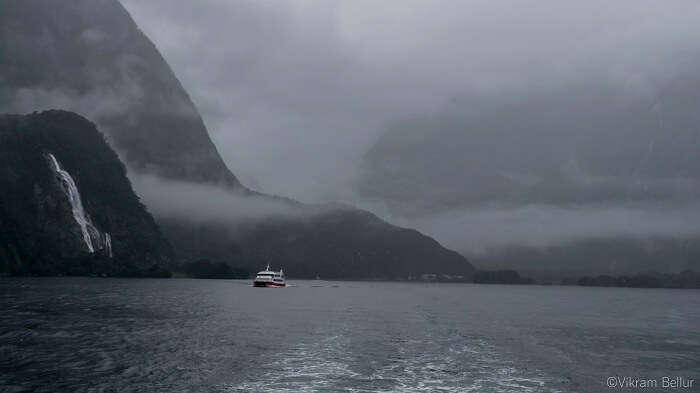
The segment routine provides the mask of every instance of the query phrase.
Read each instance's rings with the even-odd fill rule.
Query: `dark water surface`
[[[89,392],[512,392],[700,391],[700,290],[682,290],[482,285],[296,281],[293,287],[276,289],[252,288],[247,281],[58,278],[0,279],[0,391]],[[611,376],[657,379],[667,376],[697,379],[694,386],[683,390],[606,388],[606,379]]]

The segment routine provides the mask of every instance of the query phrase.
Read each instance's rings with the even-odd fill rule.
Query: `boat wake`
[[[254,381],[245,381],[234,386],[227,386],[222,390],[230,392],[375,392],[510,392],[514,393],[543,392],[561,392],[557,387],[561,382],[538,371],[519,368],[512,362],[500,357],[496,350],[483,340],[456,336],[442,342],[429,340],[398,340],[392,343],[393,352],[383,353],[386,348],[364,347],[366,351],[358,351],[358,345],[345,335],[333,335],[314,343],[298,345],[280,354],[278,358],[265,365]]]

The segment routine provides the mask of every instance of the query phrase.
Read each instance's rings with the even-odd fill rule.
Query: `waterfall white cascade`
[[[111,259],[112,251],[111,237],[109,233],[102,234],[93,224],[87,212],[84,210],[80,194],[75,182],[72,177],[60,164],[53,154],[49,153],[48,156],[52,167],[59,177],[61,181],[72,208],[73,217],[80,228],[82,233],[83,239],[90,253],[95,253],[95,250],[104,250]]]
[[[106,251],[109,258],[111,258],[113,257],[111,240],[111,236],[109,233],[105,233],[104,238],[104,248]]]

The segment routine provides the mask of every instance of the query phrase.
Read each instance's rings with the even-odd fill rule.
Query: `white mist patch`
[[[479,254],[498,247],[516,245],[543,247],[579,240],[609,237],[630,237],[641,238],[654,236],[665,237],[691,236],[700,234],[700,205],[690,205],[675,207],[661,207],[652,205],[563,207],[548,205],[529,205],[509,208],[503,207],[488,207],[481,209],[466,209],[414,219],[394,217],[390,220],[396,224],[414,227],[433,236],[447,247],[464,252]]]
[[[101,233],[94,225],[88,214],[84,209],[79,190],[74,180],[68,171],[63,168],[53,154],[49,153],[48,156],[52,168],[56,173],[60,179],[72,208],[73,217],[80,228],[85,245],[90,253],[95,253],[96,250],[104,250],[110,258],[113,256],[112,251],[111,237],[109,233]]]
[[[148,93],[142,86],[142,82],[137,78],[132,77],[133,69],[145,66],[145,60],[133,55],[123,55],[117,59],[117,66],[120,70],[118,78],[113,87],[103,86],[79,92],[64,88],[45,89],[41,88],[25,88],[9,89],[0,87],[0,96],[8,96],[7,103],[3,111],[9,113],[30,113],[36,111],[59,109],[75,112],[96,123],[101,131],[109,133],[109,128],[103,121],[114,117],[126,116],[132,121],[134,113],[142,111]],[[184,101],[178,97],[170,97],[167,103],[162,103],[166,107],[167,114],[185,117],[198,117],[197,113],[190,107],[188,102]],[[91,70],[84,77],[95,81],[111,80],[116,77],[106,72],[98,70]],[[164,112],[164,108],[149,108],[150,113]]]
[[[59,108],[75,112],[87,117],[93,122],[105,117],[125,115],[134,102],[140,102],[143,96],[143,90],[138,84],[125,82],[118,90],[93,90],[80,94],[75,93],[61,89],[50,90],[37,88],[21,88],[13,91],[11,96],[9,110],[13,112],[22,113]]]
[[[179,181],[167,180],[148,174],[136,174],[132,172],[129,176],[136,191],[139,196],[153,214],[160,217],[168,217],[184,219],[199,223],[213,222],[234,224],[243,221],[250,221],[269,218],[300,218],[306,213],[302,205],[298,205],[282,200],[277,200],[267,196],[247,195],[212,185],[200,184]]]

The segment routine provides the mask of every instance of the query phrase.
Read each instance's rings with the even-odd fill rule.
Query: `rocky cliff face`
[[[315,208],[291,201],[255,193],[244,188],[223,162],[208,135],[200,116],[182,87],[155,47],[138,28],[117,0],[24,0],[15,2],[0,1],[0,112],[26,112],[47,108],[67,108],[82,114],[95,121],[132,171],[154,174],[167,179],[219,186],[232,194],[265,200],[283,201],[302,215]],[[157,218],[175,245],[182,262],[212,256],[234,264],[263,264],[262,260],[273,258],[270,262],[284,264],[291,259],[300,271],[286,269],[290,275],[326,270],[329,264],[349,261],[354,264],[353,277],[372,277],[377,271],[388,272],[391,266],[412,266],[400,272],[441,273],[440,268],[470,274],[473,269],[466,259],[445,249],[432,239],[412,231],[401,230],[365,212],[344,209],[317,216],[311,224],[307,221],[260,222],[238,227],[235,236],[222,229],[221,224],[181,221],[162,216]],[[70,163],[57,156],[70,170]],[[206,206],[206,200],[196,201]]]
[[[12,274],[53,274],[155,276],[166,274],[173,255],[170,246],[161,234],[152,217],[136,197],[126,176],[125,167],[92,123],[74,113],[59,111],[50,111],[25,116],[7,115],[0,117],[0,199],[0,270]]]

